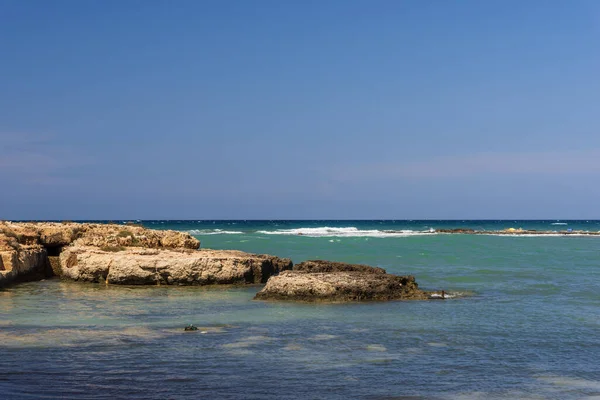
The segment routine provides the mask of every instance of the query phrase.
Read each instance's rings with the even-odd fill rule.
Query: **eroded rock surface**
[[[81,223],[65,222],[67,223],[36,222],[20,223],[0,222],[0,235],[15,237],[19,244],[30,245],[40,245],[47,248],[62,247],[73,244],[84,246],[109,247],[115,247],[119,246],[130,247],[157,248],[168,248],[175,249],[179,248],[198,249],[200,245],[199,241],[187,233],[169,230],[154,230],[135,225]]]
[[[203,285],[214,284],[256,284],[265,283],[270,276],[292,267],[291,260],[272,256],[251,254],[238,251],[216,250],[167,250],[131,248],[120,251],[105,251],[91,246],[74,246],[66,249],[59,257],[63,276],[74,280],[134,285],[159,284]]]
[[[293,271],[286,271],[270,278],[264,288],[254,298],[261,300],[269,300],[318,301],[349,301],[429,299],[429,293],[420,290],[413,276],[399,276],[388,274],[384,269],[368,266],[316,260],[304,262],[295,266]]]
[[[0,288],[8,284],[21,281],[44,278],[49,274],[46,250],[42,248],[34,247],[16,249],[12,248],[0,248]]]
[[[267,255],[259,255],[230,250],[198,250],[200,242],[189,234],[175,231],[153,230],[131,225],[72,223],[22,223],[0,222],[0,285],[52,275],[80,281],[135,285],[156,285],[267,284],[257,295],[256,299],[298,300],[303,301],[345,301],[427,299],[428,293],[421,291],[412,276],[398,276],[387,274],[384,269],[369,266],[319,260],[306,261],[293,267],[291,260]]]
[[[339,272],[358,272],[382,274],[386,273],[385,269],[381,268],[358,264],[351,264],[347,263],[323,260],[308,260],[295,265],[294,264],[293,270],[298,272],[315,273],[320,272],[324,273]]]
[[[270,276],[292,267],[291,260],[265,255],[250,254],[238,251],[197,250],[201,243],[189,234],[177,231],[153,230],[131,225],[72,223],[22,223],[0,222],[0,286],[19,280],[32,279],[40,274],[56,275],[73,280],[119,284],[176,284],[193,285],[218,284],[265,283]]]

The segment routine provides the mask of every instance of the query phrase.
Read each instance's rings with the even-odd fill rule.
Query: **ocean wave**
[[[551,225],[568,225],[568,223],[560,222],[553,222],[555,223],[551,223]]]
[[[474,295],[474,293],[470,291],[455,291],[451,292],[445,292],[444,297],[446,299],[462,298],[466,297],[470,297]],[[442,297],[441,293],[434,292],[430,296],[431,299],[442,299]]]
[[[400,230],[361,230],[355,227],[345,227],[341,228],[337,227],[318,227],[316,228],[283,229],[272,231],[257,231],[258,234],[275,235],[296,235],[312,237],[377,237],[381,238],[390,237],[403,237],[419,235],[428,235],[436,233],[432,230],[426,231]]]
[[[189,230],[186,232],[192,235],[209,235],[228,234],[243,234],[243,232],[239,231],[229,231],[218,229],[203,229],[205,230],[191,229],[193,230]]]

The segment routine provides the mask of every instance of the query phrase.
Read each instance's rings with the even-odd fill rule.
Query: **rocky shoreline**
[[[230,250],[217,250],[199,249],[201,242],[187,233],[164,230],[154,230],[132,225],[61,223],[18,223],[0,222],[0,287],[17,282],[55,276],[76,281],[99,282],[132,285],[164,284],[195,285],[220,284],[264,284],[270,276],[292,267],[292,260],[266,255],[259,255]]]
[[[168,230],[154,230],[135,225],[119,225],[115,224],[28,222],[23,223],[0,222],[0,287],[24,281],[42,279],[54,276],[75,281],[125,285],[203,285],[226,284],[267,284],[254,298],[263,300],[324,301],[347,301],[428,299],[435,298],[434,294],[419,289],[414,277],[390,275],[383,268],[319,260],[303,262],[294,266],[290,259],[262,254],[254,254],[233,250],[220,250],[200,249],[200,242],[188,233]]]

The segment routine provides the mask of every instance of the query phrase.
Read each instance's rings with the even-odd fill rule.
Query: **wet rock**
[[[428,299],[429,293],[420,290],[413,276],[398,276],[385,273],[379,273],[356,271],[320,272],[286,271],[270,278],[265,287],[254,298],[260,300],[287,300],[312,302],[317,301],[346,301],[391,300]]]
[[[192,324],[189,325],[184,328],[184,331],[198,331],[198,327],[197,327]]]
[[[461,234],[473,234],[478,232],[473,229],[467,228],[456,228],[454,229],[437,229],[436,232],[441,233]]]

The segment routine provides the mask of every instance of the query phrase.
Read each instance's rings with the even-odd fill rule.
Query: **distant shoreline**
[[[455,229],[438,229],[431,232],[431,233],[452,234],[490,235],[497,236],[600,236],[600,231],[567,230],[556,231],[544,230],[531,230],[510,228],[502,230],[477,230],[471,229],[457,228]]]

